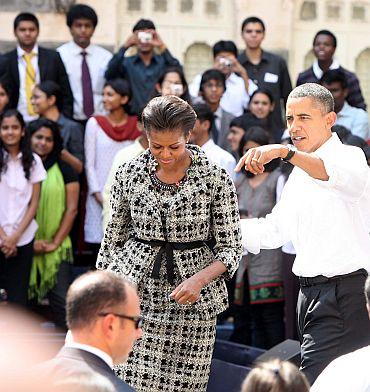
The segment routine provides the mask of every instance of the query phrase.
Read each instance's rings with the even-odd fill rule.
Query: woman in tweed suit
[[[169,391],[206,391],[215,336],[216,315],[228,308],[227,293],[224,280],[231,278],[237,268],[241,253],[240,230],[237,199],[234,186],[226,171],[209,162],[200,148],[186,144],[197,117],[189,104],[175,96],[154,97],[143,111],[143,123],[149,139],[149,149],[137,158],[122,166],[118,171],[111,192],[112,215],[104,236],[97,264],[98,268],[114,271],[137,285],[143,314],[143,337],[137,342],[127,363],[117,368],[118,375],[138,391]]]

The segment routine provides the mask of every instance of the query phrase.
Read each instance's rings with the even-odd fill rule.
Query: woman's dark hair
[[[19,111],[14,109],[9,109],[0,114],[0,128],[1,128],[4,118],[15,117],[20,124],[21,128],[24,129],[24,135],[20,141],[19,149],[22,154],[22,164],[25,176],[27,180],[30,178],[30,173],[34,160],[33,154],[31,148],[30,141],[30,137],[29,133],[25,127],[25,123],[23,117]],[[2,173],[6,171],[7,167],[7,163],[4,158],[4,149],[6,149],[1,140],[0,141],[0,178]]]
[[[183,93],[180,97],[180,98],[189,103],[191,103],[191,99],[189,94],[188,85],[184,73],[181,68],[174,66],[165,69],[156,82],[160,85],[162,85],[165,78],[168,73],[176,73],[180,76],[181,82],[183,86]]]
[[[148,103],[143,112],[142,117],[143,126],[146,132],[150,132],[151,130],[160,131],[169,131],[182,130],[185,136],[188,136],[190,131],[193,130],[196,119],[196,114],[190,105],[179,97],[171,95],[154,98]]]
[[[150,29],[155,30],[155,26],[153,22],[151,20],[147,19],[140,19],[133,27],[132,31],[134,32],[139,30],[143,30]]]
[[[78,19],[85,19],[90,20],[93,24],[94,28],[97,26],[98,22],[98,17],[94,9],[91,7],[87,5],[83,4],[77,4],[73,6],[72,6],[67,13],[66,18],[66,22],[68,27],[71,28],[74,21]]]
[[[55,122],[51,120],[42,117],[40,118],[30,122],[27,127],[30,135],[31,136],[41,128],[45,127],[46,128],[50,129],[52,131],[54,144],[51,154],[55,154],[54,153],[59,155],[60,153],[63,149],[63,140],[60,132],[60,128],[58,124]]]
[[[56,100],[55,103],[59,111],[61,111],[62,107],[62,96],[60,86],[55,82],[50,80],[46,80],[42,82],[39,82],[41,83],[35,85],[35,88],[37,88],[46,94],[47,98],[53,97],[54,95]]]
[[[243,151],[244,147],[247,142],[252,141],[260,145],[261,146],[270,144],[272,141],[270,136],[268,132],[263,128],[258,126],[254,126],[249,128],[243,136],[240,141],[239,148],[239,156],[243,156],[244,152]],[[275,159],[265,165],[265,171],[270,172],[277,168],[281,160]]]
[[[213,57],[215,58],[219,53],[224,52],[232,53],[236,58],[238,55],[238,51],[236,46],[234,42],[232,41],[221,40],[221,41],[216,42],[213,47]]]
[[[122,96],[122,97],[127,96],[130,101],[131,95],[131,89],[129,84],[125,79],[119,78],[114,78],[116,79],[112,79],[105,82],[104,87],[110,86],[115,92]]]
[[[243,129],[245,131],[246,131],[245,127],[245,123],[243,115],[242,116],[236,117],[230,122],[229,128],[233,127],[234,126]]]
[[[39,23],[38,19],[34,14],[26,12],[21,12],[23,13],[19,13],[14,20],[13,25],[14,30],[16,30],[20,23],[24,21],[26,21],[33,22],[36,26],[38,31],[39,29]]]
[[[200,85],[200,89],[199,89],[202,93],[204,90],[204,85],[208,82],[212,80],[214,80],[218,82],[223,84],[224,91],[225,89],[226,91],[226,79],[224,74],[220,71],[216,69],[209,69],[202,74]]]
[[[8,82],[5,78],[0,78],[0,87],[2,87],[9,99],[10,91],[10,86]],[[9,103],[4,107],[3,112],[7,110],[9,105]]]
[[[332,38],[334,48],[338,47],[337,46],[337,41],[336,37],[331,31],[327,30],[321,30],[316,33],[314,38],[313,41],[313,47],[315,44],[315,42],[318,36],[320,35],[324,35],[328,36]]]
[[[268,89],[260,88],[256,90],[251,94],[249,102],[251,102],[255,95],[258,94],[263,94],[267,96],[268,97],[271,104],[274,104],[275,102],[274,98],[272,94]]]

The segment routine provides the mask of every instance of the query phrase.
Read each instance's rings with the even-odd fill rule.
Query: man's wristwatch
[[[286,146],[288,149],[288,153],[286,157],[284,158],[280,158],[285,162],[289,162],[295,154],[297,150],[295,146],[290,144],[287,144]]]

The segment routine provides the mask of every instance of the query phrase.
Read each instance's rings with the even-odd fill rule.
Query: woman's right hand
[[[45,253],[46,240],[36,240],[34,243],[34,252],[38,254]]]

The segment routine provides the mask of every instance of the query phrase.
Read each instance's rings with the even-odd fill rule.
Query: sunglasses
[[[108,316],[106,315],[112,314],[117,317],[124,319],[130,320],[134,322],[135,324],[135,328],[137,329],[142,328],[143,319],[142,316],[129,316],[121,314],[111,312],[108,312],[104,313],[99,313],[98,316],[103,317]]]

